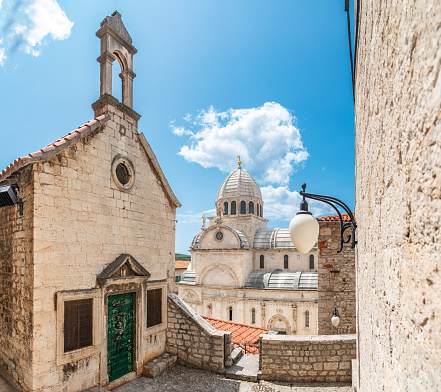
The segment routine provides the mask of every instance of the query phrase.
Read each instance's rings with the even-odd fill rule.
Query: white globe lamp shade
[[[333,315],[331,319],[331,323],[332,323],[334,327],[338,327],[338,326],[340,322],[340,317],[337,315]]]
[[[300,211],[291,221],[289,227],[289,231],[292,242],[296,248],[300,253],[305,254],[309,252],[317,242],[319,233],[319,224],[312,214],[306,211]]]

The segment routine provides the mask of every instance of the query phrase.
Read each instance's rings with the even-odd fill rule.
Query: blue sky
[[[99,40],[95,36],[101,20],[115,10],[119,11],[138,51],[134,58],[134,109],[142,115],[138,128],[145,134],[182,206],[177,212],[176,252],[187,253],[192,237],[201,227],[203,213],[210,216],[220,184],[237,165],[236,155],[241,155],[243,168],[255,178],[262,189],[265,205],[264,211],[270,227],[287,227],[298,206],[301,183],[306,182],[310,192],[330,195],[343,199],[350,207],[354,207],[354,117],[344,0],[302,1],[266,1],[252,0],[230,1],[194,0],[128,1],[124,2],[110,1],[0,0],[0,136],[0,168],[4,168],[16,158],[41,148],[94,117],[91,105],[99,96]],[[317,204],[312,204],[312,211],[318,216],[334,212]],[[114,66],[114,95],[120,100],[121,90],[115,87],[118,69]]]

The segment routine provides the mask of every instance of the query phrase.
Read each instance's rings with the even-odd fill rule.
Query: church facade
[[[268,229],[268,220],[264,218],[264,203],[259,186],[255,181],[239,164],[239,168],[231,173],[222,184],[217,195],[215,217],[209,217],[208,228],[204,222],[202,229],[194,237],[190,247],[191,263],[178,284],[178,295],[194,308],[200,315],[268,329],[283,334],[314,335],[318,330],[318,275],[318,250],[316,246],[307,254],[302,254],[296,250],[290,239],[288,229],[282,228]]]
[[[19,204],[0,207],[0,371],[22,391],[80,391],[96,385],[111,387],[141,374],[143,364],[163,353],[166,346],[167,312],[167,293],[174,290],[174,254],[176,209],[180,204],[170,187],[152,150],[144,135],[138,132],[139,114],[133,110],[133,56],[136,50],[119,14],[115,12],[103,20],[97,34],[101,41],[101,54],[98,58],[101,68],[101,96],[92,106],[95,118],[42,149],[18,159],[0,174],[0,201],[7,196],[18,198]],[[112,96],[112,64],[121,66],[122,103]]]

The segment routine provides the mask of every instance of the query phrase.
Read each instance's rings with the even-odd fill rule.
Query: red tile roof
[[[332,216],[328,216],[317,218],[317,221],[340,221],[339,215],[330,215]],[[348,214],[343,214],[341,215],[344,222],[350,222],[350,218]]]
[[[241,343],[242,347],[246,345],[246,350],[248,353],[257,354],[259,353],[259,345],[257,344],[260,334],[266,334],[270,331],[268,329],[260,328],[252,326],[226,321],[204,316],[201,316],[215,328],[220,331],[225,331],[232,332],[232,341],[237,348]]]
[[[59,139],[45,147],[37,151],[21,157],[17,159],[12,163],[5,169],[0,173],[0,179],[5,176],[19,167],[23,166],[32,160],[32,158],[38,157],[49,151],[53,150],[74,138],[75,136],[79,135],[88,129],[95,124],[99,122],[110,115],[106,114],[98,117],[92,120],[81,126]]]
[[[189,266],[190,262],[191,261],[181,260],[175,260],[175,269],[185,269]]]

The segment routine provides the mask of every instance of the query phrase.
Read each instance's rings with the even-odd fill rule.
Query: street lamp
[[[306,193],[306,183],[302,184],[303,191],[299,193],[304,197],[300,205],[300,210],[291,221],[289,227],[289,231],[292,242],[298,251],[304,254],[309,252],[317,242],[319,231],[319,225],[317,221],[308,210],[308,204],[305,198],[309,198],[315,200],[320,201],[329,205],[334,208],[338,215],[340,220],[340,247],[337,253],[341,252],[344,244],[352,240],[351,248],[354,248],[357,242],[355,239],[355,231],[357,226],[352,212],[346,204],[339,199],[328,196]],[[341,208],[348,214],[350,221],[344,222],[339,208]],[[347,234],[347,239],[344,239],[344,232],[351,227],[351,234]]]
[[[331,324],[332,322],[333,326],[337,328],[340,322],[340,319],[339,314],[336,307],[335,307],[333,315],[331,319]]]

